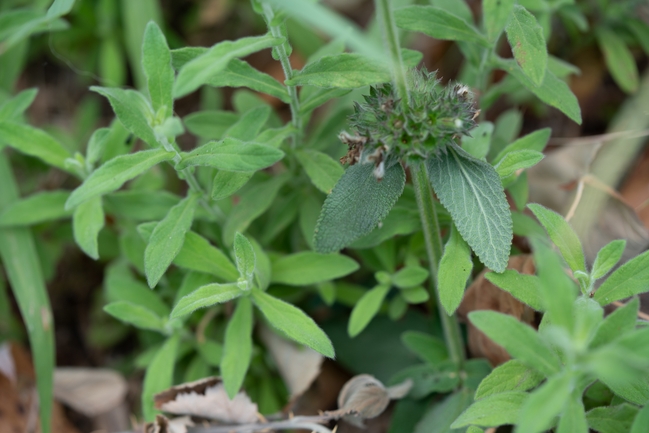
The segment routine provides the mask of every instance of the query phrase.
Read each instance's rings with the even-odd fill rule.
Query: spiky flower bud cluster
[[[433,72],[429,73],[424,69],[410,71],[408,75],[410,100],[407,108],[399,98],[393,84],[385,84],[370,88],[370,94],[365,97],[365,103],[355,105],[355,113],[348,118],[357,135],[341,134],[340,139],[350,147],[350,152],[341,160],[353,164],[357,162],[368,163],[373,162],[376,166],[375,174],[380,180],[381,165],[388,157],[407,161],[413,158],[421,158],[425,159],[438,154],[450,143],[465,135],[475,126],[475,118],[479,112],[474,106],[473,96],[468,87],[459,84],[443,86]]]

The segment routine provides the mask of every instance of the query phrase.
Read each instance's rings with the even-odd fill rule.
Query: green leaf
[[[228,197],[235,193],[244,186],[253,175],[255,172],[240,172],[218,171],[214,178],[212,188],[211,196],[212,200],[220,200]]]
[[[391,280],[394,285],[399,288],[402,289],[412,288],[416,286],[419,286],[425,282],[429,275],[429,272],[425,268],[418,266],[406,266],[393,275]]]
[[[144,258],[145,272],[149,286],[152,288],[156,286],[158,282],[181,249],[185,240],[185,235],[192,225],[196,204],[198,200],[198,194],[191,194],[169,210],[165,218],[158,223],[152,233],[147,245]]]
[[[588,433],[589,431],[585,413],[585,409],[582,400],[581,393],[573,392],[562,412],[556,432],[559,433]]]
[[[623,91],[629,93],[633,93],[637,91],[639,86],[639,81],[638,72],[635,60],[632,53],[626,45],[623,39],[618,36],[615,32],[603,27],[598,27],[596,32],[597,42],[604,55],[607,66],[613,78]]]
[[[345,276],[357,270],[360,266],[350,257],[338,254],[322,254],[306,251],[299,253],[293,254],[280,258],[272,263],[271,282],[290,285],[302,286],[320,283]]]
[[[182,119],[184,124],[191,133],[203,138],[215,140],[221,139],[224,133],[234,124],[238,121],[239,117],[237,113],[231,111],[209,110],[204,111],[198,111],[188,115]]]
[[[227,246],[233,242],[234,235],[237,231],[244,232],[252,221],[265,212],[273,202],[279,190],[289,178],[290,174],[286,173],[281,175],[273,177],[263,182],[242,196],[239,203],[234,207],[225,223],[223,227],[223,239]]]
[[[419,304],[427,301],[430,299],[430,295],[428,291],[421,286],[414,287],[400,290],[400,294],[408,304]]]
[[[162,331],[164,328],[163,320],[155,313],[146,307],[126,301],[119,301],[110,303],[104,307],[104,311],[119,320],[132,325],[138,328],[158,331]]]
[[[72,193],[66,202],[65,209],[69,210],[74,208],[83,202],[92,198],[98,196],[117,190],[126,182],[136,177],[161,162],[170,160],[175,156],[175,152],[168,152],[160,148],[119,156],[107,162],[96,170],[76,189]]]
[[[348,325],[348,335],[353,338],[358,335],[370,322],[378,312],[386,296],[390,289],[390,286],[386,284],[381,284],[366,292],[355,305],[351,313]]]
[[[170,313],[170,309],[164,301],[160,298],[156,292],[149,289],[145,284],[134,278],[129,267],[125,261],[118,261],[110,264],[107,268],[105,275],[104,283],[106,298],[108,302],[126,301],[132,304],[138,305],[149,309],[162,318]]]
[[[237,283],[221,284],[214,283],[200,287],[191,293],[181,298],[174,307],[170,316],[172,319],[181,317],[185,315],[189,314],[198,309],[208,307],[218,303],[223,303],[241,296],[244,292],[238,287]]]
[[[649,405],[645,405],[644,407],[640,409],[634,419],[633,424],[631,428],[630,433],[642,433],[646,430],[649,425]]]
[[[220,365],[220,370],[223,377],[224,387],[230,400],[234,399],[242,385],[251,360],[252,350],[252,331],[253,323],[252,304],[249,297],[241,297],[238,301],[235,311],[229,321],[225,332],[223,354]]]
[[[526,304],[537,311],[545,312],[545,307],[543,299],[543,289],[541,280],[538,276],[532,275],[522,274],[515,270],[506,270],[500,274],[492,272],[485,273],[485,278],[496,286],[509,293],[517,299]]]
[[[480,123],[468,133],[471,135],[462,136],[461,143],[464,150],[475,158],[484,160],[489,150],[492,135],[494,127],[493,123],[484,121]]]
[[[208,79],[205,83],[215,87],[247,87],[258,92],[264,93],[277,98],[286,103],[291,102],[286,87],[269,75],[254,68],[247,62],[235,58],[230,60],[226,67]]]
[[[438,288],[440,301],[448,315],[452,315],[459,306],[463,296],[467,281],[471,274],[473,267],[473,263],[469,246],[464,240],[455,226],[453,225],[449,239],[445,246],[443,254],[439,265]]]
[[[101,197],[95,197],[82,203],[74,209],[73,222],[73,232],[75,241],[79,246],[87,255],[96,260],[99,258],[98,247],[98,235],[105,224],[105,217]]]
[[[546,71],[543,81],[540,85],[536,85],[522,70],[514,60],[509,60],[501,59],[498,63],[499,67],[512,75],[526,88],[539,98],[543,102],[560,110],[576,123],[581,124],[582,120],[580,107],[576,97],[565,82],[559,79],[549,71]]]
[[[434,402],[417,425],[414,433],[456,433],[449,427],[457,418],[472,402],[472,392],[465,388],[447,396],[440,402]]]
[[[637,41],[642,47],[645,53],[649,56],[649,27],[642,19],[634,18],[636,19],[625,20],[626,25],[631,31],[634,35]]]
[[[448,352],[444,341],[434,336],[418,331],[406,331],[401,336],[401,340],[407,348],[425,362],[432,364],[437,364],[448,359]]]
[[[506,153],[502,159],[495,167],[496,171],[502,180],[504,179],[521,169],[524,169],[532,167],[541,161],[544,157],[543,153],[531,150],[518,150],[516,151],[511,151]]]
[[[437,157],[430,157],[427,162],[428,173],[432,186],[444,207],[449,211],[457,228],[464,239],[487,267],[497,272],[503,272],[507,265],[512,237],[512,222],[508,204],[498,175],[491,165],[472,157],[456,145],[448,146],[448,151]]]
[[[441,8],[430,6],[409,6],[395,11],[394,15],[397,26],[406,30],[421,32],[437,39],[473,42],[486,47],[490,46],[489,42],[470,24],[463,19]]]
[[[180,202],[181,197],[167,191],[161,190],[152,191],[150,190],[122,190],[102,196],[106,212],[120,218],[128,219],[140,222],[143,221],[160,220],[166,215],[169,209]]]
[[[238,121],[225,131],[224,136],[234,138],[245,142],[252,141],[257,137],[262,128],[266,123],[270,116],[272,111],[271,107],[267,105],[261,105],[248,110],[245,113]]]
[[[54,1],[47,11],[46,18],[53,19],[67,14],[71,11],[74,4],[75,0],[54,0]]]
[[[243,235],[237,232],[234,239],[234,249],[237,268],[241,276],[251,283],[255,270],[256,264],[255,253],[249,240]]]
[[[319,88],[309,93],[308,96],[304,96],[304,92],[300,92],[300,97],[305,99],[300,101],[300,113],[302,116],[306,116],[315,109],[321,106],[326,102],[332,99],[341,97],[349,93],[352,91],[348,89],[332,88]]]
[[[0,103],[0,121],[20,121],[21,117],[34,100],[39,89],[31,88],[22,91],[16,95]]]
[[[162,347],[156,353],[146,369],[143,386],[142,397],[142,409],[144,419],[149,422],[153,421],[157,412],[154,408],[154,395],[167,389],[173,385],[173,378],[174,366],[178,349],[179,339],[179,335],[174,335],[166,340]]]
[[[397,163],[386,170],[383,180],[378,181],[373,174],[374,164],[357,164],[348,168],[326,199],[316,226],[314,241],[316,252],[327,253],[338,251],[362,236],[372,231],[387,215],[403,191],[405,184],[405,173],[401,165]]]
[[[0,140],[20,152],[24,154],[36,157],[48,164],[68,172],[69,171],[64,161],[71,156],[68,150],[57,140],[42,130],[24,124],[8,121],[0,121]]]
[[[173,263],[178,266],[196,271],[208,273],[217,277],[225,281],[235,281],[238,277],[238,273],[236,268],[228,257],[219,249],[210,244],[208,240],[201,236],[191,231],[186,233],[184,242],[178,254],[174,259]]]
[[[631,332],[635,327],[637,319],[637,315],[640,304],[638,298],[634,299],[622,307],[618,308],[606,317],[599,327],[590,345],[592,349],[602,346],[611,342],[620,336]]]
[[[495,427],[506,424],[515,424],[517,420],[522,406],[529,394],[524,392],[511,391],[488,396],[475,402],[459,416],[451,426],[453,428],[458,428],[465,427],[472,424],[487,427]]]
[[[561,215],[538,204],[529,204],[528,207],[534,214],[546,230],[552,241],[558,248],[566,262],[574,272],[579,271],[586,272],[586,268],[584,255],[581,243],[576,233],[565,219]]]
[[[488,376],[483,379],[475,393],[475,399],[481,399],[496,394],[513,391],[526,391],[539,385],[544,378],[542,374],[524,364],[520,360],[510,360],[494,369]]]
[[[231,59],[240,57],[244,57],[255,52],[278,45],[283,42],[283,38],[274,38],[270,33],[263,36],[241,38],[235,41],[226,41],[218,43],[202,54],[188,62],[180,68],[178,75],[174,84],[173,93],[174,97],[177,98],[187,95],[202,85],[208,83],[210,79],[218,73],[226,68]]]
[[[626,243],[626,240],[613,240],[605,246],[601,248],[597,254],[595,261],[592,268],[591,275],[593,279],[599,279],[606,275],[620,260],[624,251]]]
[[[165,107],[164,118],[171,116],[173,113],[173,102],[172,91],[175,75],[171,63],[171,54],[166,39],[158,25],[151,20],[147,25],[143,36],[142,57],[142,65],[147,81],[148,90],[154,112],[157,113],[163,107]]]
[[[421,399],[433,393],[443,393],[451,391],[458,387],[459,383],[459,376],[457,366],[454,362],[447,361],[438,365],[422,364],[411,366],[401,370],[391,377],[389,384],[399,384],[409,379],[414,383],[407,396],[414,399]]]
[[[251,241],[255,256],[255,274],[257,282],[257,287],[262,290],[266,290],[270,284],[271,274],[271,264],[270,260],[268,256],[264,250],[257,241],[253,238]]]
[[[344,172],[342,165],[326,154],[310,149],[297,151],[295,155],[314,185],[325,194],[329,194],[340,179]]]
[[[19,226],[27,226],[53,220],[69,217],[72,212],[64,210],[64,204],[70,193],[67,191],[43,191],[14,202],[5,208],[0,214],[0,227]]]
[[[290,338],[313,349],[327,357],[334,358],[335,355],[333,346],[327,336],[310,317],[296,307],[278,299],[258,289],[253,289],[252,294],[254,303],[261,311],[270,324]]]
[[[548,53],[542,27],[539,24],[534,16],[523,7],[519,5],[514,5],[513,12],[506,25],[505,29],[509,43],[512,49],[515,58],[525,75],[529,77],[535,86],[539,86],[543,83],[546,72],[548,60]]]
[[[318,87],[351,89],[373,84],[390,82],[389,68],[379,62],[361,54],[343,53],[336,55],[324,56],[315,62],[308,64],[290,79],[285,81],[286,85],[293,86],[300,86],[309,85]]]
[[[590,428],[601,433],[626,433],[630,431],[638,410],[637,408],[626,403],[615,406],[607,406],[594,408],[586,413],[586,417]],[[642,428],[646,428],[646,425]]]
[[[209,142],[184,155],[182,159],[176,166],[176,170],[182,170],[188,167],[195,166],[208,166],[227,171],[253,172],[270,166],[283,158],[284,154],[281,150],[263,144],[253,143],[246,143],[233,138],[227,137],[223,140]]]
[[[159,147],[151,122],[155,115],[152,107],[147,99],[140,93],[133,90],[92,86],[89,89],[106,97],[109,101],[118,119],[126,129],[144,141],[152,147]]]
[[[490,41],[495,42],[504,29],[513,11],[515,0],[484,0],[482,5],[483,11],[483,21],[487,36]]]
[[[529,326],[520,322],[511,316],[491,311],[475,311],[469,314],[469,318],[474,325],[496,343],[503,347],[514,357],[548,377],[560,371],[560,364],[554,352],[547,346],[536,332]]]
[[[520,411],[516,429],[521,432],[538,433],[546,431],[552,424],[553,419],[562,412],[570,396],[573,386],[573,377],[565,371],[564,373],[551,377],[542,385],[528,396]]]
[[[497,154],[497,156],[493,159],[493,163],[497,164],[510,152],[525,150],[540,152],[542,152],[546,145],[551,134],[551,128],[544,128],[535,131],[520,138],[508,145]]]
[[[593,298],[603,306],[618,300],[649,291],[649,251],[646,251],[625,263],[612,273],[597,290]]]

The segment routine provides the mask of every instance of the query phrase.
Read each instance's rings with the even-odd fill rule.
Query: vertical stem
[[[438,285],[438,269],[443,250],[438,221],[432,191],[424,161],[410,165],[410,170],[421,220],[429,263],[432,284],[431,290],[436,302],[449,354],[451,360],[459,364],[463,363],[465,358],[464,347],[458,323],[455,315],[449,316],[443,308],[439,298]]]
[[[302,118],[300,112],[299,100],[296,86],[287,85],[287,89],[290,99],[290,107],[292,118],[292,123],[295,130],[292,135],[292,147],[295,148],[302,137]],[[274,48],[279,58],[286,80],[293,78],[293,70],[289,59],[289,55],[286,49],[286,44],[283,43]],[[285,37],[279,25],[272,25],[275,18],[275,14],[270,4],[263,2],[263,9],[267,24],[273,36],[278,38]]]

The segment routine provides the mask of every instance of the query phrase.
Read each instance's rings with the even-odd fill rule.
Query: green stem
[[[449,354],[451,360],[459,364],[463,363],[465,358],[464,347],[458,323],[454,314],[450,316],[446,313],[441,304],[438,289],[438,271],[443,249],[438,220],[434,203],[432,190],[424,162],[420,162],[410,165],[410,171],[419,211],[427,252],[432,283],[431,292],[436,301]]]
[[[384,41],[390,57],[390,62],[392,69],[392,75],[399,95],[402,101],[406,102],[402,104],[405,112],[407,112],[409,108],[408,104],[409,98],[408,88],[406,76],[406,69],[402,58],[399,40],[396,26],[392,12],[389,4],[389,0],[375,0],[375,6],[377,13],[377,19],[382,30]]]
[[[292,123],[295,130],[292,135],[292,147],[295,148],[302,139],[302,119],[297,91],[297,87],[293,85],[286,85],[290,100],[290,107],[292,119]],[[294,72],[290,63],[289,55],[286,49],[287,43],[282,43],[274,48],[274,52],[278,55],[286,80],[293,79]],[[274,37],[281,38],[286,36],[279,25],[272,25],[275,18],[275,14],[270,4],[264,1],[263,6],[264,14],[271,33]]]

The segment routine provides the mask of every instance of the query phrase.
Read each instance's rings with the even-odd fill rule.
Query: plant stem
[[[299,100],[297,92],[297,87],[293,85],[286,85],[290,100],[290,107],[292,119],[292,123],[295,130],[292,134],[292,147],[295,148],[302,139],[302,118],[300,112]],[[293,70],[289,59],[289,55],[286,49],[286,44],[284,43],[274,47],[274,52],[278,55],[286,80],[293,79]],[[271,24],[275,18],[275,14],[270,4],[263,2],[263,9],[267,24],[273,36],[279,38],[285,37],[280,26]]]
[[[436,301],[449,354],[451,360],[461,365],[465,358],[464,347],[458,323],[454,314],[450,317],[443,308],[440,299],[438,289],[438,275],[439,263],[443,251],[438,220],[434,203],[433,195],[429,180],[424,161],[410,165],[410,171],[414,188],[423,230],[428,258],[432,284],[431,292]]]

